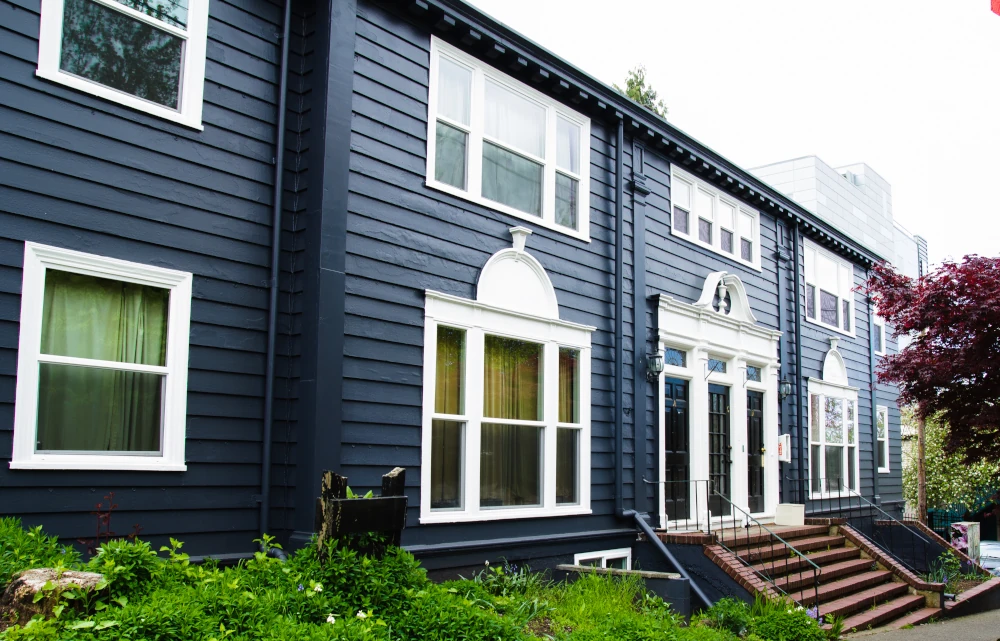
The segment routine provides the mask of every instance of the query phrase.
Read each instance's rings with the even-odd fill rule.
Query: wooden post
[[[360,553],[381,557],[389,545],[398,546],[405,523],[407,500],[404,492],[405,482],[405,469],[397,467],[382,477],[382,495],[369,498],[347,498],[348,478],[330,471],[324,471],[321,480],[321,495],[317,499],[315,518],[315,529],[317,533],[317,545],[321,560],[325,557],[325,548],[332,544],[350,547]]]
[[[326,541],[331,538],[336,538],[336,529],[335,500],[347,498],[348,478],[328,470],[322,473],[321,480],[321,494],[317,499],[315,515],[315,530],[317,534],[317,548],[322,553]]]
[[[404,490],[405,484],[405,468],[396,467],[382,477],[382,497],[400,497],[405,496]],[[391,531],[389,537],[391,545],[399,547],[401,540],[402,527]]]
[[[917,485],[918,483],[918,517],[920,521],[926,525],[928,513],[926,479],[925,450],[925,438],[926,422],[924,416],[922,407],[918,407],[916,412],[917,422],[918,448],[917,456],[918,474]]]

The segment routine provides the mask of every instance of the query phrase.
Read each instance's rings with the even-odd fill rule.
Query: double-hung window
[[[191,274],[29,243],[25,245],[12,468],[45,469],[153,470],[183,470],[186,403],[188,340],[192,278]]]
[[[879,473],[890,473],[889,454],[889,431],[888,408],[885,406],[877,406],[876,417],[877,449],[877,464]]]
[[[42,0],[37,76],[200,130],[207,37],[208,0]]]
[[[759,237],[759,213],[675,166],[671,172],[672,234],[712,250],[737,262],[760,269]]]
[[[854,289],[853,265],[848,261],[843,259],[811,242],[805,240],[805,294],[806,320],[854,337]]]
[[[834,393],[814,393],[810,390],[809,400],[810,466],[811,492],[816,496],[835,494],[858,489],[858,461],[857,406],[856,394],[844,396]]]
[[[432,37],[426,181],[428,185],[486,206],[585,240],[589,240],[589,189],[590,119],[578,113],[436,38]]]
[[[476,303],[428,292],[426,327],[424,404],[425,408],[424,465],[429,467],[428,486],[422,496],[422,522],[448,522],[589,513],[589,401],[590,357],[589,332],[567,323],[560,332],[559,321],[534,322],[526,316],[512,317],[497,309],[480,306]]]

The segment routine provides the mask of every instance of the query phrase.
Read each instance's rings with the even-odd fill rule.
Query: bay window
[[[673,165],[671,175],[672,234],[709,249],[740,263],[760,269],[759,240],[759,213],[721,192],[713,186]]]
[[[589,119],[440,40],[432,37],[427,158],[427,185],[585,240],[589,240]]]
[[[191,274],[29,243],[25,244],[14,442],[11,468],[53,469],[184,470],[188,336],[191,294]]]
[[[42,0],[37,75],[41,77],[153,115],[201,130],[202,103],[207,37],[209,0]]]
[[[838,331],[853,336],[854,285],[853,266],[850,262],[830,252],[806,239],[804,243],[805,265],[806,320]]]
[[[427,292],[425,342],[425,409],[424,462],[427,485],[422,496],[421,523],[448,522],[589,513],[589,386],[590,354],[589,331],[571,323],[528,316],[434,292]]]

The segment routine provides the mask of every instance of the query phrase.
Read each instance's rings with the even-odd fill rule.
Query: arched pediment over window
[[[845,361],[837,349],[838,338],[830,337],[830,342],[831,348],[827,353],[824,360],[823,371],[822,377],[824,382],[836,384],[845,386],[848,385],[848,379]]]
[[[694,306],[700,308],[714,311],[735,320],[750,323],[756,323],[757,321],[750,308],[749,301],[744,285],[738,276],[724,271],[710,273],[706,278],[701,296]]]
[[[526,239],[532,232],[524,227],[518,226],[510,229],[513,239],[513,246],[496,252],[487,262],[481,272],[477,283],[476,298],[479,302],[512,311],[555,319],[559,318],[557,298],[549,277],[539,261],[524,250]]]

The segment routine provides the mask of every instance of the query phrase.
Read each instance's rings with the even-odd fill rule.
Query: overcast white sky
[[[1000,256],[1000,18],[990,11],[990,0],[636,0],[470,0],[475,6],[605,83],[623,83],[627,70],[641,63],[647,66],[648,80],[669,105],[668,119],[676,126],[744,168],[814,154],[833,167],[864,161],[892,185],[894,218],[912,232],[928,238],[931,262],[971,253]]]

